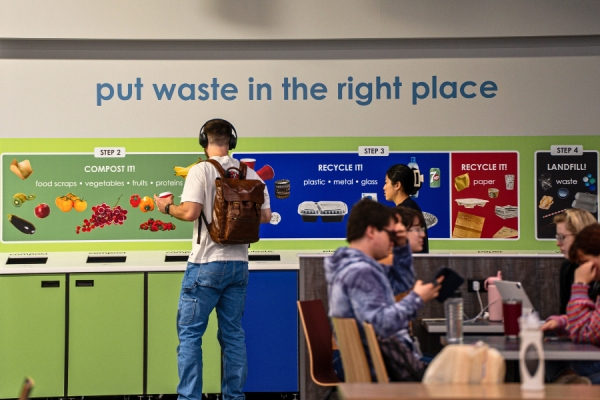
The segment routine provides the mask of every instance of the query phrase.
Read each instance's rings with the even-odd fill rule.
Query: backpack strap
[[[219,162],[216,161],[211,159],[206,159],[208,160],[203,160],[207,162],[208,162],[214,166],[217,170],[221,176],[221,178],[222,178],[226,177],[227,173],[224,169]]]

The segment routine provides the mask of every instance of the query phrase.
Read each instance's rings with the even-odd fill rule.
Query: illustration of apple
[[[46,203],[42,203],[35,207],[34,212],[37,218],[43,218],[47,217],[50,213],[50,208]]]

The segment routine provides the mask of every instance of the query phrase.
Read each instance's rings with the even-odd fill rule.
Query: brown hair
[[[423,214],[414,209],[404,206],[395,206],[395,210],[398,216],[400,216],[402,223],[408,231],[414,224],[414,220],[416,216],[420,223],[421,227],[425,228],[426,225],[424,219]]]
[[[584,228],[589,225],[597,222],[596,218],[590,212],[580,209],[575,208],[571,208],[562,213],[555,216],[553,220],[555,224],[561,223],[565,223],[566,229],[574,235],[576,235]]]
[[[596,256],[600,256],[600,224],[596,223],[587,226],[578,233],[575,238],[574,241],[569,250],[569,260],[575,263],[579,262],[579,256],[582,254]]]
[[[364,198],[352,206],[349,214],[346,233],[346,241],[351,242],[364,237],[366,230],[369,226],[375,227],[377,230],[381,231],[395,219],[395,214],[392,208],[391,208],[368,198]]]
[[[228,121],[220,119],[214,119],[207,122],[204,127],[204,131],[206,134],[208,139],[208,143],[213,145],[222,146],[229,145],[233,132],[232,125]]]

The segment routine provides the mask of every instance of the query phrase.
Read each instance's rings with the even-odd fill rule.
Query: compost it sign
[[[183,188],[184,178],[175,174],[176,168],[184,168],[198,161],[198,155],[193,153],[126,153],[124,148],[103,148],[91,153],[42,154],[38,153],[2,154],[2,201],[1,242],[122,241],[189,240],[192,236],[193,224],[180,221],[158,212],[153,200],[153,195],[169,191],[173,193],[177,204]]]

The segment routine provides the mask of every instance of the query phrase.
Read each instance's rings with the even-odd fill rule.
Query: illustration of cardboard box
[[[485,219],[486,218],[462,212],[458,212],[455,222],[453,231],[452,238],[480,238]]]

